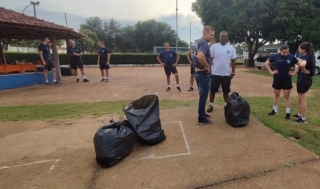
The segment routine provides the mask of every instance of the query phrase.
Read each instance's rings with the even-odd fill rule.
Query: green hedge
[[[157,56],[159,55],[153,54],[111,54],[111,58],[110,63],[113,64],[154,64],[158,63],[157,60]],[[40,59],[38,53],[25,53],[9,52],[5,52],[5,56],[8,64],[17,60],[18,61],[25,60],[26,62],[30,62],[35,63]],[[97,63],[97,59],[98,55],[96,54],[84,54],[82,57],[83,63],[86,65],[94,65]],[[60,62],[61,65],[68,65],[69,63],[69,57],[65,54],[59,54]],[[182,64],[188,64],[187,56],[185,55],[180,55],[180,59],[179,63]]]

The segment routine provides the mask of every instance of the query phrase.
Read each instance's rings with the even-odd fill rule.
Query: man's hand
[[[109,61],[108,63],[107,61],[106,65],[110,65]]]
[[[208,73],[212,72],[211,71],[210,67],[208,66],[206,67],[205,68],[205,69],[207,72]]]
[[[290,71],[289,71],[288,74],[289,76],[293,76],[297,73]]]
[[[163,66],[165,66],[165,64],[163,63],[159,63]]]
[[[77,55],[74,51],[72,54],[73,55]]]
[[[235,74],[230,74],[230,79],[234,79],[233,78]]]
[[[273,70],[275,71],[271,71],[270,74],[274,75],[278,73],[278,70]]]
[[[43,66],[47,65],[46,64],[45,60],[44,62],[43,60]]]
[[[99,65],[99,61],[97,61],[97,65]]]
[[[310,74],[310,71],[304,68],[305,69],[300,70],[305,74]]]
[[[175,67],[179,64],[176,63],[171,66]]]

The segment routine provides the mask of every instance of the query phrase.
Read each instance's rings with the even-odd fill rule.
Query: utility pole
[[[68,27],[67,22],[67,14],[65,12],[65,17],[66,27]]]
[[[22,13],[24,13],[25,9],[30,6],[33,5],[34,12],[34,16],[36,19],[36,10],[35,6],[39,6],[40,2],[39,1],[35,2],[31,1],[30,4],[31,5],[29,5],[24,8]]]
[[[191,46],[191,20],[190,22],[190,48]]]
[[[178,54],[178,0],[176,0],[176,51]]]

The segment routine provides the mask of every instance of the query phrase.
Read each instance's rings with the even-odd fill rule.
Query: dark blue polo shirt
[[[309,72],[310,70],[310,74],[305,74],[302,72],[300,67],[299,66],[299,70],[298,74],[301,75],[307,75],[314,76],[314,69],[315,69],[312,64],[312,61],[310,60],[310,56],[306,54],[307,55],[300,56],[299,59],[304,60],[306,61],[306,65],[305,67]]]
[[[42,54],[45,61],[47,61],[51,59],[50,50],[49,46],[42,43],[39,45],[39,46],[38,50],[43,52]]]
[[[210,51],[209,46],[207,41],[202,38],[200,39],[199,39],[195,47],[194,47],[193,62],[194,67],[196,67],[202,69],[204,68],[199,61],[197,57],[197,53],[200,51],[202,51],[204,54],[206,58],[207,63],[210,65],[211,59],[210,55]]]
[[[70,47],[68,47],[67,52],[68,55],[72,55],[74,53],[79,54],[81,53],[81,49],[79,47],[75,46],[74,48]],[[70,60],[73,61],[81,60],[81,57],[79,56],[70,56]]]
[[[169,52],[165,51],[162,51],[159,56],[159,57],[163,63],[170,65],[171,63],[171,65],[175,63],[177,55],[177,53],[175,51],[171,50],[167,51]]]
[[[276,67],[277,71],[278,69],[278,74],[277,72],[276,76],[283,77],[290,77],[289,72],[290,71],[292,66],[293,66],[298,62],[297,58],[290,54],[286,55],[288,56],[283,56],[279,53],[278,53],[274,55],[269,59],[269,62],[274,63],[275,63]]]
[[[109,53],[110,55],[110,50],[106,47],[102,47],[104,48],[100,48],[98,51],[99,56],[100,54],[100,60],[107,60],[108,56]]]

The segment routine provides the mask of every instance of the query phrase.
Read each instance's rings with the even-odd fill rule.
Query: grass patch
[[[108,102],[83,103],[54,104],[38,105],[12,106],[0,106],[0,121],[18,121],[41,120],[51,120],[71,118],[89,116],[98,116],[106,114],[122,114],[123,106],[127,106],[132,101],[120,101]],[[164,99],[160,101],[160,108],[163,109],[182,107],[191,106],[197,105],[197,100],[182,101],[174,100],[170,100]]]
[[[246,72],[254,74],[256,74],[268,77],[273,77],[267,70],[263,70],[254,69],[250,70],[246,71]],[[313,83],[311,89],[315,89],[320,88],[320,75],[315,75],[313,78]],[[293,76],[292,78],[292,82],[295,83],[296,83],[297,79],[297,76]]]
[[[284,101],[281,97],[278,111],[278,115],[274,116],[267,116],[267,113],[271,111],[273,102],[273,97],[245,97],[250,104],[251,110],[251,115],[257,118],[261,122],[265,125],[277,132],[288,138],[291,137],[296,139],[299,144],[320,156],[320,126],[319,122],[320,112],[320,91],[316,91],[313,96],[307,99],[308,103],[308,107],[307,118],[308,124],[295,124],[292,117],[290,121],[284,121],[285,114],[285,110]],[[296,96],[295,98],[291,98],[292,108],[292,114],[295,114],[297,112],[298,104],[298,100]]]

